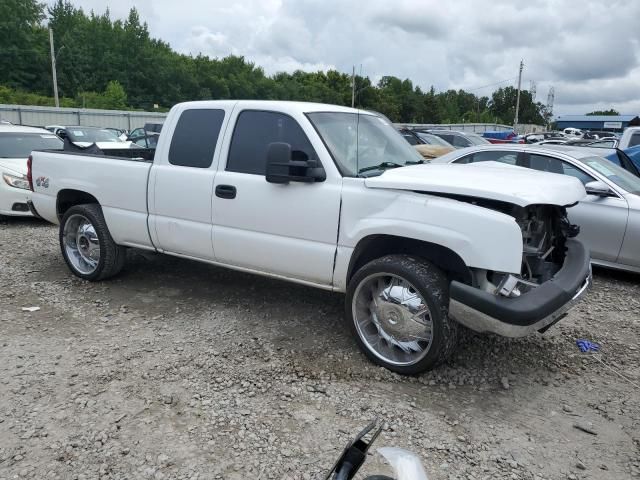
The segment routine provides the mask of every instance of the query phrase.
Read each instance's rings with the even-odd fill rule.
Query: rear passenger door
[[[324,285],[331,285],[337,239],[342,179],[335,168],[328,168],[332,160],[307,118],[299,114],[296,118],[283,112],[245,109],[233,115],[237,118],[232,135],[226,138],[221,159],[219,171],[215,179],[213,212],[214,232],[214,246],[217,262],[229,265]],[[291,145],[293,155],[299,159],[317,159],[324,167],[327,174],[326,180],[314,183],[291,182],[287,184],[268,183],[265,178],[267,146],[273,142],[285,142]]]
[[[165,126],[150,175],[149,184],[149,227],[154,245],[163,251],[206,260],[214,260],[212,236],[212,205],[213,183],[216,172],[220,148],[218,139],[222,136],[234,103],[230,102],[211,108],[201,108],[190,106],[174,116],[174,124]]]

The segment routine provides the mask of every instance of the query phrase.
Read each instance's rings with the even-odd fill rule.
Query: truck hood
[[[571,205],[583,199],[586,195],[585,189],[580,181],[575,178],[564,175],[542,172],[492,161],[462,165],[446,164],[431,164],[410,166],[386,170],[382,175],[365,179],[365,186],[373,188],[395,189],[469,196],[506,202],[524,207],[533,204],[547,204],[563,206]]]
[[[4,172],[15,174],[27,175],[27,158],[0,158],[0,169]]]

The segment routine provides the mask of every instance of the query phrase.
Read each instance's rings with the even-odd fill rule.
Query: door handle
[[[215,193],[217,197],[222,198],[228,199],[232,199],[236,197],[236,187],[231,185],[217,185],[215,189]]]

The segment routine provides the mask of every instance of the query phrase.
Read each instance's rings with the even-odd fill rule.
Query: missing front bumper
[[[470,286],[455,281],[451,283],[450,293],[449,316],[472,330],[480,332],[490,332],[509,337],[522,337],[538,331],[543,331],[564,317],[571,308],[585,295],[592,283],[589,253],[579,240],[567,240],[567,252],[564,265],[553,278],[531,291],[516,298],[508,298],[491,294]]]

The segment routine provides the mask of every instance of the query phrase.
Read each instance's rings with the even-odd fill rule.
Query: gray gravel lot
[[[431,479],[622,479],[640,476],[640,276],[596,270],[595,285],[587,300],[547,334],[516,340],[466,333],[456,355],[449,364],[416,378],[404,378],[368,363],[342,325],[343,298],[339,295],[169,257],[131,251],[126,269],[118,278],[102,283],[86,283],[70,275],[59,252],[56,227],[30,219],[0,221],[0,478],[73,479],[303,479],[318,478],[333,462],[348,440],[375,416],[385,421],[385,429],[375,446],[399,446],[419,453]],[[601,343],[601,354],[581,354],[574,343],[580,337]],[[391,473],[377,454],[370,456],[363,473]],[[41,309],[32,313],[21,310],[32,305]]]

